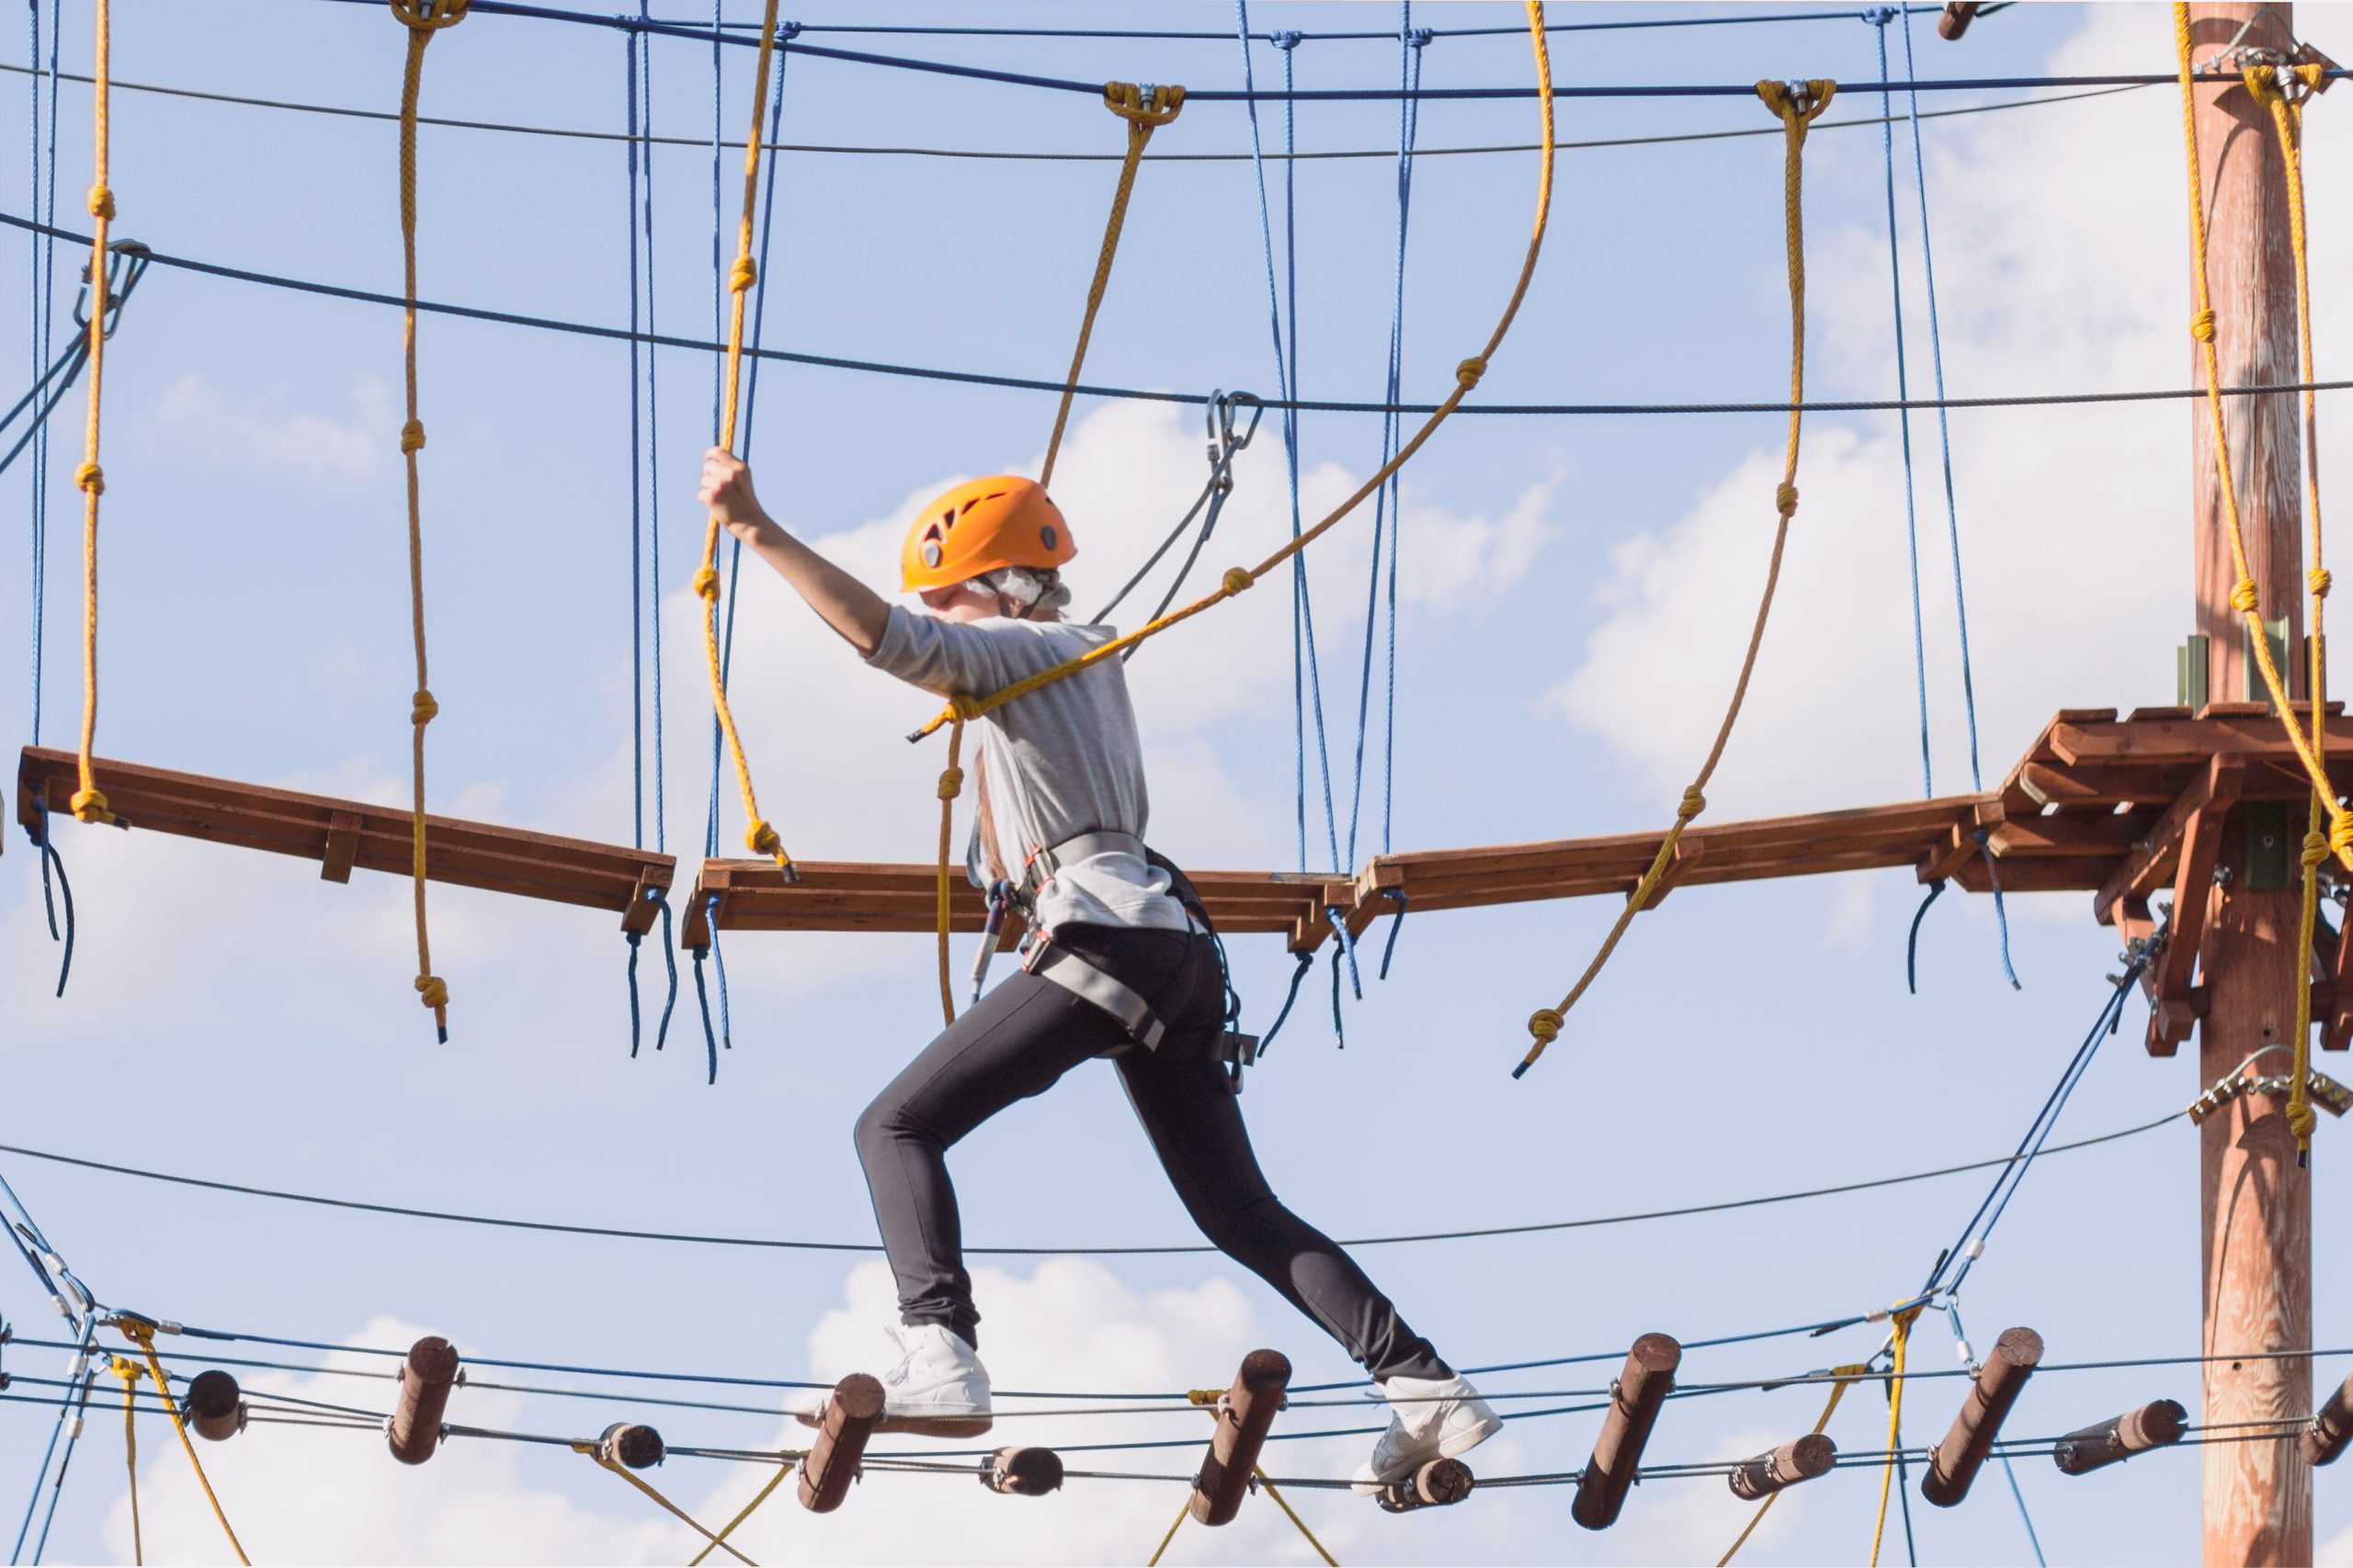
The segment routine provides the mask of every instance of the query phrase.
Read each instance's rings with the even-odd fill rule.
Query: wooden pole
[[[1682,1350],[1678,1341],[1665,1334],[1645,1334],[1634,1342],[1620,1375],[1612,1387],[1609,1407],[1572,1506],[1572,1517],[1583,1528],[1599,1531],[1617,1520],[1665,1397],[1672,1390]]]
[[[1820,1434],[1808,1434],[1737,1466],[1727,1478],[1732,1494],[1745,1501],[1757,1501],[1790,1486],[1828,1472],[1836,1463],[1836,1447],[1832,1439]]]
[[[189,1425],[199,1436],[212,1441],[225,1441],[244,1430],[249,1412],[233,1376],[221,1369],[209,1369],[199,1374],[188,1383],[182,1401]]]
[[[441,1438],[444,1413],[460,1371],[460,1357],[449,1341],[439,1336],[426,1336],[414,1343],[399,1371],[399,1391],[395,1411],[387,1427],[388,1443],[394,1458],[404,1464],[419,1465],[432,1458]]]
[[[2315,1414],[2300,1444],[2302,1455],[2311,1466],[2332,1464],[2353,1437],[2353,1375],[2349,1375]]]
[[[1962,1501],[1997,1439],[2001,1426],[2042,1357],[2044,1348],[2040,1336],[2030,1328],[2012,1327],[2002,1332],[1970,1387],[1945,1439],[1930,1454],[1922,1483],[1922,1496],[1938,1507],[1953,1507]]]
[[[885,1396],[881,1381],[869,1374],[851,1373],[837,1383],[826,1407],[819,1432],[801,1467],[798,1496],[805,1508],[814,1513],[829,1513],[839,1507],[858,1477],[866,1445],[884,1411]]]
[[[1190,1516],[1204,1526],[1222,1526],[1233,1519],[1248,1489],[1262,1445],[1275,1417],[1284,1403],[1291,1366],[1279,1352],[1260,1348],[1245,1357],[1234,1381],[1216,1411],[1217,1426],[1188,1504]]]
[[[1442,1458],[1425,1462],[1412,1476],[1382,1486],[1375,1494],[1380,1506],[1390,1513],[1404,1513],[1426,1507],[1453,1506],[1470,1495],[1475,1487],[1475,1476],[1461,1460]]]
[[[2304,1351],[2311,1346],[2311,1213],[2308,1180],[2296,1168],[2281,1096],[2246,1094],[2200,1124],[2203,1346],[2206,1353]],[[2222,384],[2289,383],[2298,379],[2294,289],[2284,176],[2268,112],[2237,83],[2198,85],[2195,118],[2209,225],[2209,281]],[[2290,1045],[2296,988],[2308,983],[2309,958],[2295,951],[2298,908],[2293,847],[2303,833],[2300,808],[2267,830],[2287,835],[2289,876],[2258,877],[2245,804],[2234,811],[2218,861],[2221,905],[2210,915],[2200,956],[2207,1003],[2199,1033],[2201,1086],[2227,1074],[2255,1051]],[[2293,394],[2223,400],[2247,558],[2265,617],[2287,622],[2285,665],[2292,692],[2301,694],[2303,579],[2299,435]],[[2203,1560],[2210,1564],[2299,1564],[2312,1562],[2311,1476],[2290,1440],[2209,1444],[2203,1450]],[[2228,599],[2235,582],[2207,411],[2198,403],[2186,410],[2191,438],[2197,631],[2207,637],[2208,700],[2249,700],[2247,638]],[[2276,1358],[2212,1361],[2205,1367],[2202,1421],[2210,1425],[2303,1416],[2310,1409],[2310,1362]],[[2292,9],[2287,5],[2200,3],[2190,6],[2192,61],[2200,64],[2227,48],[2291,50]],[[2186,369],[2202,381],[2194,343],[2184,343]]]
[[[2058,1469],[2068,1475],[2080,1475],[2121,1461],[2140,1452],[2178,1442],[2187,1432],[2187,1412],[2173,1400],[2159,1400],[2112,1419],[2066,1435],[2054,1445],[2053,1459]]]

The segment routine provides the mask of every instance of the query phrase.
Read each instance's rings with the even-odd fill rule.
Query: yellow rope
[[[1041,469],[1040,485],[1049,487],[1094,324],[1107,288],[1142,153],[1155,129],[1173,120],[1179,112],[1187,92],[1181,85],[1154,86],[1146,94],[1137,84],[1110,82],[1102,88],[1105,106],[1127,122],[1127,148],[1085,308],[1079,335]]]
[[[1190,1499],[1180,1511],[1147,1562],[1146,1568],[1156,1568],[1168,1547],[1189,1514]]]
[[[786,1479],[795,1473],[798,1462],[806,1456],[803,1452],[787,1450],[779,1453],[779,1463],[777,1473],[767,1482],[750,1502],[731,1519],[690,1562],[689,1568],[698,1568],[714,1548],[725,1546],[728,1537],[754,1513],[757,1510]]]
[[[118,1330],[142,1352],[147,1368],[168,1416],[188,1459],[207,1501],[240,1562],[250,1568],[250,1561],[227,1518],[204,1471],[177,1405],[171,1393],[169,1381],[153,1346],[153,1329],[142,1323],[128,1321],[117,1323]]]
[[[136,1364],[119,1357],[111,1358],[112,1373],[122,1380],[124,1399],[124,1425],[131,1517],[134,1541],[134,1564],[143,1564],[143,1548],[137,1483],[137,1454],[135,1430],[135,1383],[142,1369]]]
[[[2349,869],[2353,869],[2353,814],[2336,804],[2334,790],[2313,744],[2296,720],[2293,705],[2270,649],[2261,613],[2260,592],[2249,570],[2221,398],[2218,356],[2213,345],[2215,324],[2207,274],[2208,236],[2196,126],[2188,6],[2177,2],[2174,10],[2190,215],[2195,305],[2190,332],[2200,347],[2210,431],[2233,559],[2238,575],[2230,601],[2245,620],[2250,643],[2268,696],[2329,823],[2325,847]]]
[[[2292,78],[2302,91],[2290,94],[2268,66],[2248,66],[2242,76],[2251,96],[2269,109],[2284,166],[2298,316],[2300,380],[2308,384],[2302,401],[2310,541],[2308,653],[2310,745],[2316,755],[2325,751],[2325,686],[2323,611],[2331,579],[2324,565],[2315,396],[2309,387],[2315,376],[2309,302],[2308,245],[2301,151],[2303,103],[2323,80],[2321,66],[2296,67]],[[2311,1009],[2310,966],[2317,909],[2317,869],[2329,857],[2329,844],[2322,830],[2325,804],[2334,798],[2315,790],[2308,802],[2307,832],[2302,846],[2302,878],[2299,937],[2293,1059],[2286,1119],[2301,1157],[2307,1157],[2316,1118],[2309,1101]]]
[[[733,301],[725,355],[722,414],[716,444],[732,450],[735,443],[741,375],[740,370],[747,295],[758,278],[752,252],[757,179],[761,149],[760,113],[766,102],[778,27],[778,0],[767,0],[764,14],[752,101],[752,127],[745,144],[745,174],[736,256],[727,281]],[[759,812],[754,785],[726,691],[718,619],[720,588],[717,555],[722,526],[716,511],[708,517],[701,562],[692,583],[704,606],[704,627],[710,685],[715,716],[727,742],[740,790],[746,822],[745,841],[754,853],[770,858],[789,879],[795,871],[776,830]]]
[[[1598,975],[1635,916],[1647,904],[1669,868],[1685,828],[1706,808],[1704,790],[1725,749],[1743,706],[1770,614],[1790,523],[1799,501],[1795,482],[1799,465],[1804,369],[1805,289],[1802,197],[1802,149],[1809,126],[1836,95],[1835,81],[1811,80],[1802,83],[1759,82],[1756,93],[1782,119],[1785,138],[1785,233],[1791,315],[1790,400],[1783,475],[1776,490],[1776,529],[1760,601],[1733,690],[1711,744],[1653,860],[1585,971],[1556,1007],[1539,1009],[1528,1022],[1532,1043],[1514,1075],[1524,1074],[1560,1034],[1564,1018]]]
[[[1830,1369],[1829,1376],[1834,1380],[1830,1395],[1824,1411],[1813,1428],[1815,1435],[1823,1433],[1851,1382],[1865,1376],[1870,1369],[1865,1364],[1848,1364]],[[1781,1494],[1774,1491],[1764,1498],[1740,1535],[1719,1561],[1718,1568],[1725,1568],[1754,1532]]]
[[[423,575],[422,534],[418,455],[426,440],[418,413],[416,358],[416,142],[421,69],[426,45],[435,33],[465,18],[470,0],[389,0],[392,15],[408,28],[400,118],[399,199],[404,254],[404,313],[403,341],[406,415],[398,437],[405,465],[410,594],[416,683],[412,700],[412,878],[419,970],[413,985],[435,1017],[438,1036],[446,1041],[448,987],[432,969],[426,907],[427,835],[426,818],[425,731],[439,710],[428,685]]]
[[[1888,1456],[1882,1467],[1882,1476],[1870,1562],[1872,1568],[1877,1568],[1895,1469],[1901,1426],[1901,1414],[1909,1329],[1923,1309],[1915,1308],[1894,1315],[1891,1340],[1892,1369],[1889,1384]]]
[[[651,1485],[629,1470],[607,1459],[594,1443],[573,1443],[572,1449],[627,1482],[664,1509],[695,1530],[713,1545],[727,1551],[748,1568],[756,1568],[756,1564],[734,1547],[710,1532]]]
[[[94,173],[85,201],[93,221],[85,456],[75,473],[75,483],[84,494],[83,631],[84,706],[77,764],[77,788],[71,799],[72,812],[83,823],[111,823],[114,819],[105,795],[97,786],[93,759],[98,694],[97,653],[97,536],[100,497],[106,484],[99,460],[103,366],[108,307],[108,226],[115,213],[115,199],[109,187],[110,0],[95,0],[96,33],[93,74],[94,131]]]
[[[1261,1487],[1277,1505],[1329,1568],[1339,1568],[1336,1561],[1287,1501],[1261,1467],[1254,1467],[1254,1472]]]
[[[953,802],[961,791],[965,776],[960,763],[966,720],[960,712],[951,729],[947,759],[937,786],[940,807],[940,824],[937,869],[937,946],[938,982],[946,1023],[954,1024],[957,1015],[953,993],[949,941],[950,892],[949,863],[952,847]]]

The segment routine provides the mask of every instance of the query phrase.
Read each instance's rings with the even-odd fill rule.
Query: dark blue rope
[[[1943,891],[1946,884],[1945,880],[1940,878],[1932,882],[1911,924],[1906,948],[1907,992],[1916,995],[1916,953],[1919,932],[1927,911]]]
[[[1355,866],[1370,717],[1370,684],[1381,613],[1384,537],[1388,544],[1387,598],[1388,604],[1386,742],[1382,810],[1382,853],[1389,852],[1392,809],[1395,703],[1396,603],[1400,516],[1400,476],[1394,474],[1375,494],[1350,813],[1346,865]],[[1413,157],[1417,133],[1418,104],[1410,97],[1400,100],[1395,237],[1392,279],[1392,314],[1390,331],[1385,402],[1393,404],[1400,397],[1406,251]],[[1418,85],[1422,52],[1430,31],[1412,28],[1410,0],[1402,0],[1399,35],[1401,87]],[[1380,467],[1393,459],[1402,435],[1402,420],[1394,414],[1382,415]]]
[[[30,739],[37,745],[41,738],[45,630],[47,483],[50,450],[44,415],[34,420],[28,517],[29,550]],[[51,0],[47,136],[42,137],[41,97],[37,81],[28,96],[31,116],[29,206],[45,224],[54,227],[57,139],[59,0]],[[55,238],[48,233],[31,235],[32,330],[28,342],[30,363],[37,371],[53,350]],[[37,72],[41,66],[41,28],[38,4],[28,4],[29,43],[28,62]]]
[[[658,353],[648,352],[645,362],[646,440],[644,451],[649,576],[646,604],[654,657],[651,677],[654,747],[654,835],[657,852],[666,852],[666,762],[662,623],[662,538],[660,526]],[[643,81],[642,155],[638,162],[643,172],[642,225],[644,246],[644,306],[648,336],[654,335],[658,289],[654,242],[654,99],[650,40],[641,40],[640,68]],[[679,994],[672,912],[665,897],[661,912],[666,986],[654,1048],[662,1051]]]
[[[1324,912],[1327,923],[1335,934],[1339,954],[1346,957],[1352,991],[1358,1000],[1362,1001],[1362,989],[1355,955],[1353,939],[1342,912],[1336,906],[1327,905]],[[1336,995],[1337,982],[1337,961],[1336,958]]]
[[[34,1515],[39,1512],[42,1490],[50,1483],[51,1461],[57,1454],[59,1436],[63,1433],[66,1438],[65,1463],[69,1464],[74,1446],[80,1434],[80,1424],[69,1422],[68,1415],[75,1401],[77,1381],[84,1391],[96,1371],[95,1365],[85,1361],[83,1378],[64,1380],[68,1385],[61,1397],[57,1419],[53,1424],[24,1517],[12,1549],[10,1562],[19,1562]],[[32,1561],[38,1564],[45,1546],[63,1478],[63,1466],[60,1467],[56,1484],[50,1488],[50,1506],[35,1546]],[[77,1358],[88,1358],[97,1327],[97,1315],[89,1313],[82,1328]]]
[[[657,1025],[655,1050],[661,1051],[666,1044],[666,1036],[679,992],[672,908],[665,899],[661,906],[662,945],[667,973],[667,986],[664,1006]]]
[[[1257,1055],[1262,1062],[1289,1017],[1297,1000],[1302,981],[1313,963],[1313,952],[1302,952],[1295,955],[1295,968],[1290,982],[1286,998],[1275,1019],[1259,1041]]]
[[[642,581],[644,457],[641,406],[642,379],[640,347],[641,281],[638,235],[640,185],[640,139],[638,38],[625,34],[628,206],[626,217],[630,326],[629,364],[631,627],[632,742],[632,844],[642,849],[644,840],[644,741],[643,589]],[[642,933],[629,931],[626,971],[631,1060],[638,1056],[642,1037],[642,1006],[637,976]]]
[[[1382,889],[1382,896],[1393,901],[1396,906],[1383,950],[1379,978],[1386,980],[1409,903],[1409,895],[1404,888]]]
[[[1940,405],[1937,410],[1956,608],[1958,637],[1972,790],[1983,791],[1983,784],[1953,471],[1949,411]],[[1907,87],[1907,115],[1913,137],[1926,290],[1937,398],[1944,399],[1945,386],[1916,85]],[[2014,990],[2022,986],[2012,961],[2005,901],[1987,836],[1981,831],[1977,836],[1988,872],[1995,903],[2001,965]],[[1908,74],[1915,67],[1908,12],[1904,19],[1904,38]]]
[[[705,985],[703,965],[710,948],[706,945],[694,949],[692,954],[692,975],[707,1046],[708,1066],[707,1083],[715,1083],[718,1045],[711,1020],[708,993]]]
[[[68,980],[74,949],[75,927],[74,905],[62,857],[54,845],[50,815],[43,799],[35,799],[34,809],[40,826],[36,846],[40,857],[44,909],[52,941],[61,939],[57,905],[62,902],[64,918],[62,936],[63,953],[55,995],[62,998]],[[57,898],[51,898],[52,878]]]

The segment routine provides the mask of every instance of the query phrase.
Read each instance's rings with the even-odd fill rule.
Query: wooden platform
[[[317,861],[324,880],[347,882],[354,868],[407,876],[412,865],[411,817],[404,810],[234,782],[101,758],[95,766],[119,824],[133,831],[160,832]],[[676,872],[674,856],[428,814],[427,874],[432,881],[560,903],[602,908],[621,915],[624,929],[642,933],[651,926]],[[77,782],[74,753],[28,746],[21,755],[17,781],[17,819],[37,840],[45,802],[51,827],[77,828],[68,805]]]

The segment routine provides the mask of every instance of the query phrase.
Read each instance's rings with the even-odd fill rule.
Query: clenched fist
[[[781,531],[761,506],[755,493],[749,466],[724,448],[713,447],[705,453],[698,492],[698,499],[738,541],[756,545],[767,532]]]

